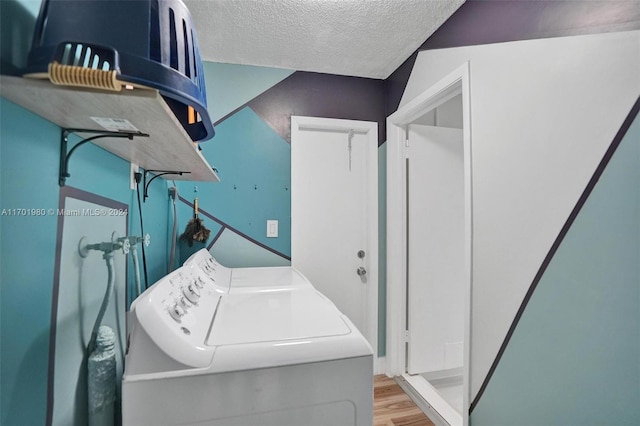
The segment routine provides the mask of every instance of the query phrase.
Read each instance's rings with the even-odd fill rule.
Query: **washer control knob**
[[[198,276],[198,277],[194,279],[193,283],[196,287],[200,289],[203,288],[204,281],[203,281],[201,277]]]
[[[202,269],[209,275],[215,274],[215,269],[212,263],[203,263],[202,265]]]
[[[181,318],[186,314],[186,312],[183,307],[182,307],[177,303],[170,307],[169,309],[169,313],[172,318],[177,322],[179,323],[181,322]]]
[[[194,284],[190,284],[184,288],[183,291],[184,296],[192,303],[195,305],[200,297],[200,293],[196,286]]]
[[[177,304],[178,304],[186,311],[187,308],[189,308],[190,304],[184,296],[180,296],[177,300]]]

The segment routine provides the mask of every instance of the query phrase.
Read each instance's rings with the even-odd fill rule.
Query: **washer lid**
[[[292,267],[259,267],[255,268],[233,268],[231,271],[231,293],[235,293],[247,290],[254,291],[259,291],[265,288],[287,288],[304,286],[305,287],[312,287],[311,283],[298,271]]]
[[[334,304],[314,289],[305,287],[294,289],[274,289],[253,293],[230,294],[223,296],[214,319],[206,344],[210,346],[220,346],[251,343],[283,341],[346,335],[352,332]]]

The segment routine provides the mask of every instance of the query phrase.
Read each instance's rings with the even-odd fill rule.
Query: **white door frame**
[[[465,200],[465,277],[469,278],[465,290],[464,310],[465,314],[463,382],[463,424],[468,425],[468,409],[470,405],[471,313],[472,267],[472,172],[469,63],[466,62],[388,117],[387,124],[387,326],[386,374],[390,376],[400,376],[406,373],[406,335],[405,331],[407,310],[406,297],[407,272],[406,215],[406,126],[426,113],[456,96],[462,93]]]
[[[291,140],[298,139],[300,130],[320,130],[336,132],[341,132],[347,134],[351,131],[358,134],[363,134],[367,136],[367,151],[369,168],[366,181],[369,183],[367,189],[367,209],[369,214],[368,233],[368,240],[370,244],[370,253],[367,254],[368,262],[367,274],[371,283],[368,287],[368,296],[366,312],[367,319],[366,330],[360,330],[371,345],[374,353],[374,362],[375,370],[379,371],[377,354],[378,338],[378,288],[379,284],[378,273],[378,234],[379,230],[378,217],[378,124],[374,122],[299,116],[291,116]],[[292,204],[292,220],[295,215],[293,202]],[[296,182],[291,182],[292,187]]]

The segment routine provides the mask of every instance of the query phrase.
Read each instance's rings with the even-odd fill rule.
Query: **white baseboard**
[[[386,357],[379,357],[375,359],[374,364],[374,374],[377,375],[382,374],[386,374]]]
[[[416,404],[431,420],[436,426],[463,426],[463,417],[451,407],[447,401],[442,398],[435,388],[420,375],[414,375],[404,374],[395,378],[396,381],[405,392]]]

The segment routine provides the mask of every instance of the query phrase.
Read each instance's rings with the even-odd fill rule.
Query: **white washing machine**
[[[123,425],[297,425],[371,425],[373,400],[373,353],[371,347],[351,322],[295,268],[226,268],[215,261],[206,250],[202,250],[186,261],[183,266],[154,284],[132,304],[130,315],[130,334],[122,385]]]

